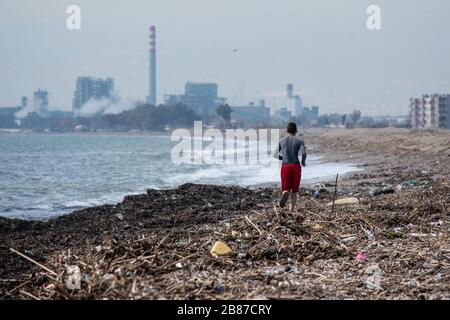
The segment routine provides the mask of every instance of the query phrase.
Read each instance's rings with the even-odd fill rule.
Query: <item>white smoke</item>
[[[77,112],[76,115],[85,116],[91,116],[97,114],[118,114],[124,111],[129,110],[134,108],[136,104],[136,101],[130,98],[122,99],[116,97],[112,98],[106,98],[98,99],[92,98],[85,103]]]
[[[35,103],[33,103],[27,105],[16,113],[15,114],[15,118],[18,119],[24,118],[28,116],[28,114],[33,112],[37,112],[39,111],[38,108]]]
[[[286,95],[286,91],[270,91],[263,94],[266,97],[285,97]]]

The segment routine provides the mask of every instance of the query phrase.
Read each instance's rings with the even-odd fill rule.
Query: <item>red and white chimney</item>
[[[156,89],[156,30],[155,26],[150,26],[149,41],[149,94],[147,98],[147,102],[152,105],[156,105],[157,101],[156,96],[157,96]]]

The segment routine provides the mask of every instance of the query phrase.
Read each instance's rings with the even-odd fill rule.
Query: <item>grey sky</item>
[[[232,104],[242,103],[281,93],[288,82],[295,84],[295,91],[301,95],[305,105],[319,105],[323,112],[348,112],[358,107],[366,114],[406,114],[408,98],[426,93],[450,92],[450,18],[450,0],[413,1],[409,0],[342,0],[301,0],[153,0],[108,1],[104,0],[0,0],[0,106],[16,105],[23,95],[30,96],[36,88],[48,88],[52,106],[70,109],[76,77],[80,75],[110,76],[116,79],[116,89],[123,98],[143,99],[147,95],[148,71],[148,25],[156,24],[158,35],[158,98],[161,103],[163,94],[181,92],[186,81],[213,81],[219,84],[220,95],[227,97]],[[66,28],[66,7],[71,4],[80,5],[82,13],[82,30],[72,32]],[[382,12],[382,31],[369,31],[366,27],[366,8],[372,4],[380,5]],[[268,98],[270,104],[277,98]],[[231,51],[240,48],[235,54]]]

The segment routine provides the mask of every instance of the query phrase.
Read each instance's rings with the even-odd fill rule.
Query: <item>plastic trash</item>
[[[124,216],[120,213],[117,213],[115,216],[121,221],[125,220],[124,219]]]
[[[358,198],[354,197],[347,197],[349,198],[344,198],[336,200],[334,203],[336,205],[340,205],[355,204],[359,204],[360,202]],[[328,206],[332,206],[333,204],[333,202],[331,202],[326,205]]]
[[[67,277],[65,283],[67,289],[70,290],[80,290],[81,288],[81,273],[80,268],[76,265],[72,265],[74,266],[67,266],[66,269],[66,273]]]
[[[225,288],[223,284],[219,284],[214,287],[214,292],[218,294],[220,294],[224,292],[225,290]]]
[[[358,252],[356,256],[356,259],[359,261],[368,261],[368,258],[364,252]]]
[[[374,192],[373,190],[373,195],[375,196],[383,194],[390,194],[395,193],[394,187],[393,189],[392,186],[388,185],[389,186],[384,186],[383,188],[377,189]]]
[[[211,255],[215,257],[220,256],[224,256],[230,254],[232,251],[232,249],[225,243],[221,241],[217,241],[213,246],[210,252]]]
[[[234,230],[231,232],[231,236],[236,238],[237,237],[242,237],[242,234],[239,232]]]
[[[348,237],[347,237],[343,239],[342,238],[342,242],[352,242],[356,240],[358,238],[355,236],[350,236]]]
[[[370,266],[365,270],[365,274],[369,275],[368,276],[366,280],[367,289],[382,290],[381,285],[382,272],[378,265],[379,264],[375,264]]]
[[[313,226],[313,229],[316,231],[320,231],[324,228],[323,227],[321,224],[317,223]]]

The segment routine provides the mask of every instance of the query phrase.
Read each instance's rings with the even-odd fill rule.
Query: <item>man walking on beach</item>
[[[282,198],[280,201],[280,207],[284,207],[288,199],[290,198],[290,202],[289,211],[292,212],[294,211],[301,178],[302,166],[305,167],[307,154],[305,144],[303,140],[295,136],[297,132],[297,124],[291,121],[287,126],[287,131],[288,135],[280,140],[278,148],[274,155],[277,159],[282,160],[281,174],[282,188],[283,193]],[[300,151],[302,156],[301,164],[300,166],[299,155]]]

